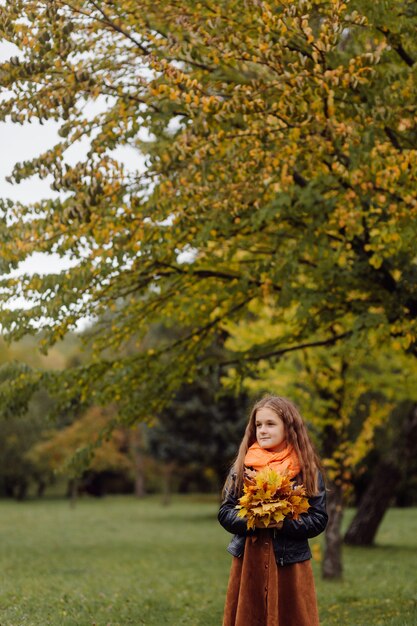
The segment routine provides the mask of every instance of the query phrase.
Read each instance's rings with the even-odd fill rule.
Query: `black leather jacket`
[[[323,532],[327,524],[326,499],[325,485],[321,474],[319,474],[319,494],[309,498],[310,507],[307,513],[301,514],[298,520],[285,519],[282,529],[271,529],[273,536],[273,545],[277,564],[281,566],[311,559],[311,553],[308,542],[308,538],[312,538]],[[234,557],[242,557],[244,550],[246,537],[256,534],[257,529],[247,531],[246,520],[237,516],[238,510],[235,508],[238,502],[238,497],[229,490],[226,494],[219,511],[218,516],[219,522],[226,530],[234,535],[227,549]]]

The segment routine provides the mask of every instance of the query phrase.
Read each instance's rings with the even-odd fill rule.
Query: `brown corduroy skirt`
[[[319,622],[315,589],[311,562],[307,561],[283,566],[277,566],[273,548],[271,533],[267,530],[258,532],[256,536],[247,538],[243,558],[233,558],[226,598],[223,626],[318,626]]]

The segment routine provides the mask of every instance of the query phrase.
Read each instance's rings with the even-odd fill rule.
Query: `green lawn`
[[[0,501],[0,569],[1,575],[0,610],[0,626],[93,626],[162,625],[220,626],[224,598],[231,558],[225,550],[229,535],[218,525],[216,518],[217,504],[212,497],[176,497],[170,506],[164,508],[155,497],[140,501],[127,497],[111,497],[102,500],[82,499],[73,510],[66,501],[52,500],[19,503]],[[321,582],[318,563],[314,563],[322,626],[370,626],[376,624],[401,626],[417,624],[417,595],[416,574],[417,552],[417,508],[389,511],[378,537],[378,546],[372,549],[344,549],[345,577],[342,583]]]

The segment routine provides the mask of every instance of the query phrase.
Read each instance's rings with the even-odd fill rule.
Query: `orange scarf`
[[[267,466],[271,467],[276,471],[281,473],[285,471],[289,474],[290,478],[294,478],[300,472],[301,468],[297,454],[291,444],[289,444],[281,451],[277,452],[273,452],[263,448],[256,442],[250,446],[245,457],[244,463],[246,467],[250,467],[257,471],[262,469]]]

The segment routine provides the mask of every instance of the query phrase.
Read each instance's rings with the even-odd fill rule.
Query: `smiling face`
[[[255,420],[257,441],[260,446],[271,451],[276,452],[284,448],[286,444],[286,436],[284,423],[274,410],[268,407],[264,407],[257,410]]]

